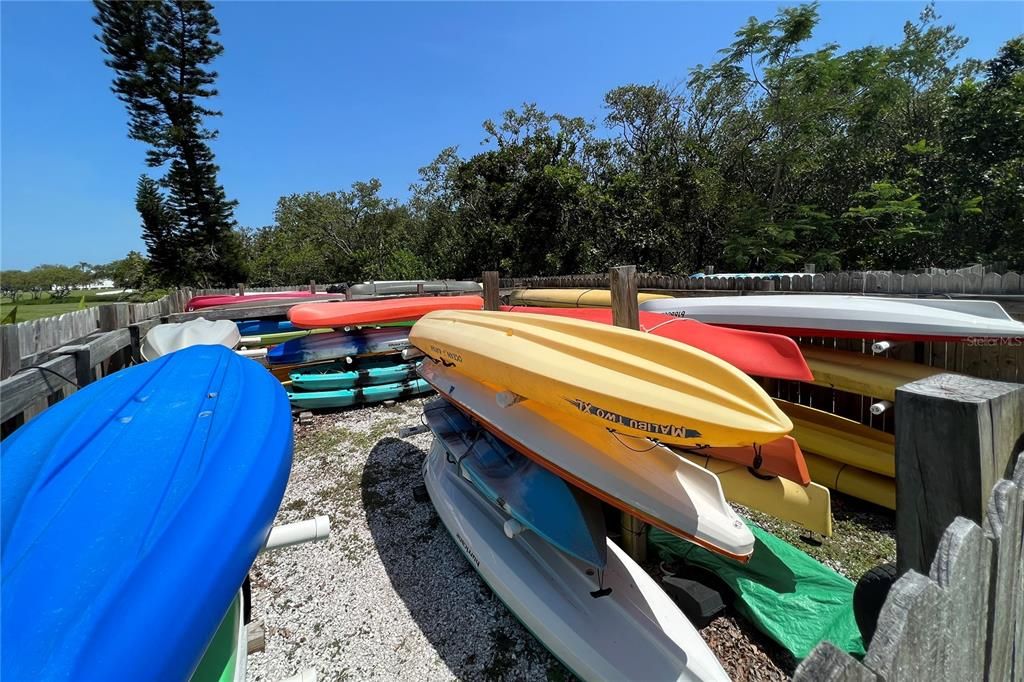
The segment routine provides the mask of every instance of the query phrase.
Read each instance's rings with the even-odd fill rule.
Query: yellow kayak
[[[509,295],[509,304],[515,306],[532,306],[570,308],[611,308],[611,295],[609,290],[605,289],[517,289],[511,291]],[[663,294],[637,293],[638,304],[651,300],[673,297]]]
[[[805,487],[781,477],[763,478],[754,475],[743,465],[696,454],[677,453],[690,462],[710,470],[718,476],[726,500],[746,506],[783,521],[794,523],[820,535],[832,536],[832,521],[829,489],[814,482]]]
[[[896,387],[947,371],[942,369],[889,358],[811,346],[801,346],[801,351],[814,376],[814,383],[857,394],[894,401]]]
[[[896,509],[896,495],[894,479],[805,452],[805,459],[809,470],[814,481],[829,488],[866,501],[894,510]]]
[[[855,421],[810,407],[776,399],[776,403],[793,421],[793,436],[798,442],[802,450],[845,464],[857,467],[890,478],[895,477],[894,435],[867,426]]]
[[[770,442],[791,432],[792,423],[758,384],[726,362],[697,349],[642,332],[555,316],[476,311],[435,311],[421,318],[412,328],[408,341],[428,356],[479,381],[491,383],[508,392],[503,400],[529,399],[624,434],[677,445],[738,446]]]

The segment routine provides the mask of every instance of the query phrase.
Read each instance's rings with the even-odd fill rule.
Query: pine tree
[[[166,280],[173,283],[230,284],[244,280],[241,243],[234,231],[233,209],[237,202],[228,200],[217,178],[218,168],[208,142],[216,137],[216,131],[204,128],[204,119],[221,114],[201,103],[218,92],[212,87],[218,74],[208,68],[224,48],[215,38],[220,32],[210,4],[204,0],[142,0],[138,2],[94,0],[98,13],[94,21],[102,28],[97,38],[115,75],[112,88],[129,112],[129,137],[147,143],[146,163],[151,167],[169,167],[161,183],[168,195],[159,197],[160,211],[156,211],[155,185],[140,183],[137,203],[151,212],[143,216],[144,232],[161,255],[150,252],[153,259],[175,254],[166,264]]]
[[[141,175],[137,184],[136,199],[136,208],[142,219],[143,238],[149,255],[149,268],[152,275],[160,282],[178,285],[187,283],[183,276],[185,272],[182,264],[184,257],[178,226],[180,221],[174,211],[167,204],[157,182],[146,175]]]

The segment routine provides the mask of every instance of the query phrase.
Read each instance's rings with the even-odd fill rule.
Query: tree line
[[[92,264],[83,261],[75,265],[43,264],[27,270],[11,269],[0,272],[0,294],[15,301],[25,295],[31,300],[40,300],[45,292],[50,299],[62,300],[75,291],[108,279],[116,287],[142,292],[148,288],[152,279],[148,272],[149,262],[139,251],[131,251],[126,257],[104,264]]]
[[[203,70],[222,49],[217,46],[136,60],[135,30],[165,48],[188,21],[169,0],[154,3],[153,18],[139,21],[120,3],[99,2],[104,47],[118,76],[114,87],[131,112],[132,136],[153,145],[151,164],[171,163],[163,181],[140,180],[138,204],[149,253],[149,274],[164,283],[270,284],[468,276],[493,268],[512,275],[547,275],[592,272],[627,261],[651,272],[689,273],[709,264],[726,271],[778,271],[811,261],[820,269],[910,269],[927,266],[956,267],[972,262],[1005,262],[1012,268],[1024,268],[1024,35],[1011,38],[987,62],[963,58],[964,39],[928,5],[917,20],[906,22],[900,43],[844,50],[837,44],[810,46],[820,16],[817,3],[782,9],[770,19],[750,18],[712,64],[696,66],[680,84],[626,84],[604,95],[604,117],[599,123],[525,104],[483,124],[485,150],[466,156],[449,147],[422,169],[405,202],[385,197],[378,179],[356,182],[347,190],[288,195],[278,200],[272,226],[238,228],[217,179],[201,118],[215,113],[196,104],[182,122],[164,101],[165,90],[183,94],[178,85],[155,86],[190,58],[202,67],[183,99],[207,97],[215,74]],[[203,150],[198,183],[184,161],[190,144]],[[208,7],[197,34],[210,41],[217,25]],[[182,259],[174,244],[189,243],[200,233],[194,255]],[[208,216],[187,191],[213,198]]]

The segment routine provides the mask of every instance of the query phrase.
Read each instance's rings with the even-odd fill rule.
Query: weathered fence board
[[[23,370],[3,382],[3,399],[0,403],[0,423],[5,422],[9,419],[23,412],[43,396],[48,396],[75,383],[75,360],[69,356],[60,356],[35,368]]]
[[[1012,681],[1024,679],[1024,557],[1021,552],[1024,535],[1024,453],[1018,454],[1012,480],[1002,480],[993,487],[983,528],[960,516],[944,532],[928,577],[911,569],[894,584],[882,609],[874,637],[862,664],[830,644],[820,643],[796,670],[794,682],[817,682],[821,680],[894,682],[898,680],[961,681],[969,680]]]

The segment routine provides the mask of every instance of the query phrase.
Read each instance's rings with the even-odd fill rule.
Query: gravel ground
[[[572,677],[516,620],[486,586],[456,548],[429,501],[415,502],[412,489],[422,484],[420,466],[431,441],[429,433],[402,440],[397,438],[399,427],[420,423],[421,400],[388,407],[376,407],[317,415],[310,424],[296,425],[296,449],[292,474],[276,523],[286,523],[322,514],[331,517],[331,534],[327,542],[296,546],[259,557],[252,571],[253,619],[264,623],[267,650],[249,656],[249,679],[277,680],[307,668],[317,668],[321,680],[380,678],[384,679],[561,680]],[[755,521],[855,580],[864,565],[873,565],[895,553],[890,519],[877,512],[835,499],[838,535],[818,547],[801,542],[798,529],[753,513]],[[787,653],[729,610],[700,632],[735,681],[788,680],[796,664]],[[841,542],[849,534],[853,542]]]

